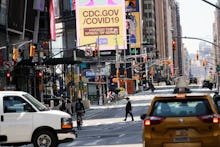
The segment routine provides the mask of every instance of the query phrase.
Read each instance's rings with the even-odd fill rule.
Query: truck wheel
[[[48,130],[43,130],[36,132],[36,133],[33,137],[33,141],[34,147],[56,147],[57,145],[57,141],[58,143],[56,135],[52,132]]]

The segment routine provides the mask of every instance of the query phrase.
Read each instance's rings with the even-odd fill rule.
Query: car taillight
[[[220,118],[216,115],[206,115],[204,116],[198,116],[200,117],[198,118],[204,122],[208,123],[212,123],[216,124],[220,123]]]
[[[149,117],[147,117],[144,121],[144,125],[147,126],[159,124],[165,119],[163,117],[151,116]]]

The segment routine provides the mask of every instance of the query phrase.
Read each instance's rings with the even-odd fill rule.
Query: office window
[[[6,23],[6,0],[0,0],[0,25],[5,25]]]

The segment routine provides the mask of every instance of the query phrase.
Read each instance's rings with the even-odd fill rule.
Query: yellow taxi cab
[[[217,111],[216,107],[210,95],[202,94],[189,94],[174,94],[167,96],[155,96],[152,101],[147,113],[140,116],[143,120],[143,134],[142,138],[144,147],[220,147],[220,116]]]

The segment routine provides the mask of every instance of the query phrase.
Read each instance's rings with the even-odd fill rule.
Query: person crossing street
[[[125,109],[126,113],[125,112],[125,117],[124,121],[128,120],[127,119],[128,113],[131,117],[132,121],[134,121],[134,120],[132,112],[132,108],[131,103],[128,97],[126,98],[127,102]]]
[[[77,122],[77,128],[80,129],[81,129],[81,127],[83,120],[82,122],[82,117],[85,113],[85,109],[83,103],[82,104],[81,99],[78,99],[75,105],[75,109]]]

